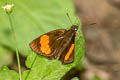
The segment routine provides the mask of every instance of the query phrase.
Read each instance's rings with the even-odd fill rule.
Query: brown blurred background
[[[84,71],[79,75],[81,79],[82,80],[88,80],[92,78],[93,77],[99,77],[103,80],[120,80],[120,41],[119,43],[120,39],[120,0],[74,0],[75,5],[76,9],[78,15],[82,21],[82,25],[83,32],[85,39],[85,45],[86,51],[84,61]],[[97,23],[93,25],[88,25],[92,23]]]

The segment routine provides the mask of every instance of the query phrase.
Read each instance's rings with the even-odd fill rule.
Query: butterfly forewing
[[[61,36],[65,34],[64,33],[67,31],[64,29],[59,29],[52,31],[42,35],[42,36],[39,37],[34,40],[30,43],[30,48],[35,52],[42,55],[47,57],[48,59],[49,57],[50,56],[54,55],[51,53],[54,52],[54,51],[57,47],[59,44],[58,43],[62,40]]]

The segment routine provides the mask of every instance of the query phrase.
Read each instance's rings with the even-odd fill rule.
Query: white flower
[[[4,6],[2,6],[2,7],[6,13],[11,13],[13,9],[14,5],[15,4],[8,4]]]

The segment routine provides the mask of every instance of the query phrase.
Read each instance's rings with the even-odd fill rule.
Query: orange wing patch
[[[49,54],[51,53],[51,50],[49,44],[49,36],[47,35],[43,35],[42,37],[41,35],[40,42],[41,46],[40,51],[41,49],[42,53]]]
[[[72,52],[74,48],[74,44],[72,44],[66,55],[64,60],[68,60],[70,56],[70,55]]]

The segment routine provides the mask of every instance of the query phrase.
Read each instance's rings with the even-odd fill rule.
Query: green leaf
[[[39,80],[37,79],[42,80],[60,80],[63,75],[73,67],[75,67],[78,62],[82,59],[84,53],[84,49],[83,47],[79,48],[80,46],[78,45],[78,41],[76,41],[75,48],[76,46],[75,53],[75,59],[73,63],[64,65],[62,64],[61,63],[59,60],[49,60],[42,56],[35,54],[37,53],[31,52],[31,53],[27,58],[26,62],[26,66],[29,68],[31,68],[29,71],[25,71],[23,75],[23,80],[25,80],[26,76],[27,78],[27,80]],[[31,67],[31,65],[33,65],[32,68]],[[83,46],[82,43],[81,46]]]
[[[93,77],[93,78],[89,80],[103,80],[101,78],[97,77]]]
[[[19,76],[18,73],[12,70],[9,70],[6,66],[2,66],[4,67],[0,68],[0,80],[19,80]]]
[[[49,60],[44,57],[33,52],[31,50],[29,47],[29,43],[34,39],[39,36],[49,31],[62,28],[67,29],[69,29],[71,25],[71,24],[67,16],[66,17],[66,13],[69,13],[71,19],[74,24],[77,18],[75,14],[74,7],[72,0],[30,0],[18,0],[14,2],[13,1],[13,0],[11,2],[15,3],[15,7],[13,12],[12,15],[13,24],[15,29],[16,37],[18,45],[19,50],[23,55],[27,55],[29,54],[26,61],[26,66],[31,69],[24,72],[22,76],[23,80],[27,77],[27,80],[60,80],[63,75],[73,67],[80,61],[81,61],[84,54],[84,39],[81,30],[81,26],[79,26],[78,35],[78,37],[76,37],[75,44],[75,59],[73,63],[65,65],[61,64],[62,63],[58,60]],[[13,45],[14,42],[12,38],[12,34],[10,30],[10,26],[9,23],[8,18],[4,11],[0,9],[1,14],[0,17],[1,17],[0,20],[1,24],[0,25],[0,44],[8,46],[15,50],[16,46],[17,45]],[[1,4],[3,5],[6,1],[1,0]],[[80,44],[79,42],[80,39]]]
[[[5,48],[4,48],[0,46],[0,67],[4,65],[8,65],[12,63],[13,59],[12,60],[13,56],[12,52],[11,52]]]
[[[79,78],[77,77],[75,77],[70,80],[79,80]]]
[[[80,37],[76,37],[75,46],[75,59],[73,63],[65,65],[61,64],[62,63],[58,60],[49,60],[44,57],[33,52],[32,51],[28,57],[27,56],[26,65],[29,68],[31,69],[26,71],[23,73],[23,80],[25,80],[27,76],[27,80],[60,80],[63,75],[73,67],[76,66],[77,63],[82,60],[82,58],[84,54],[84,40],[80,29],[81,29],[79,25],[78,36]],[[59,11],[59,14],[56,14],[59,16],[56,16],[60,21],[62,19],[61,23],[59,22],[57,22],[57,18],[52,19],[52,17],[51,18],[50,20],[49,16],[44,19],[48,20],[49,21],[45,23],[42,25],[46,25],[46,26],[51,22],[51,26],[52,24],[55,30],[57,26],[59,28],[66,27],[66,28],[69,27],[69,29],[71,24],[67,21],[69,21],[66,15],[65,16],[66,11],[63,10],[67,9],[65,10],[70,9],[65,6],[67,5],[62,5],[62,6]],[[72,20],[75,21],[76,17],[74,13],[74,9],[73,7],[70,12],[71,13],[73,13],[72,15],[70,14]],[[74,7],[73,6],[72,2],[70,0],[68,1],[62,1],[61,4],[64,4],[69,3],[69,7],[70,6]],[[52,12],[49,13],[54,14],[54,15],[51,16],[54,16],[55,16],[55,15],[55,11],[51,9],[53,8],[52,7],[50,8]],[[54,0],[50,2],[49,1],[49,5],[52,5],[53,1],[55,4],[56,0],[54,2]],[[51,29],[52,27],[50,29],[49,28],[48,26],[48,29],[45,29],[47,30],[54,30],[52,29]],[[59,27],[58,26],[64,24],[63,26]],[[44,6],[47,6],[45,3]],[[60,2],[56,3],[56,4],[60,4],[58,3]],[[79,45],[79,41],[80,39],[80,43]],[[60,8],[55,7],[58,9]],[[46,10],[50,11],[47,9],[46,9]],[[53,23],[52,23],[51,21],[53,21]],[[64,22],[65,20],[66,24]],[[47,31],[45,31],[47,32],[49,32]],[[32,65],[34,66],[31,66]]]

